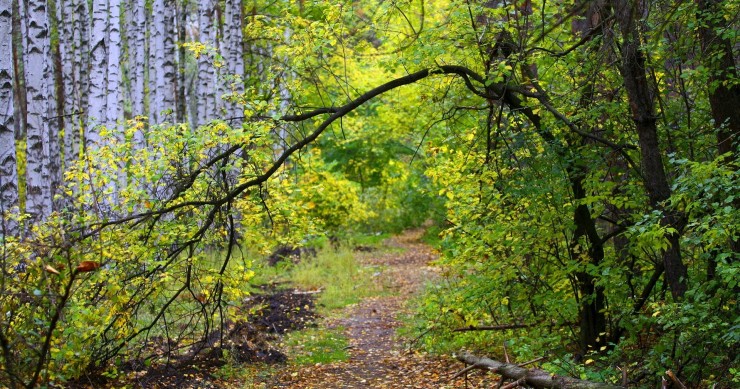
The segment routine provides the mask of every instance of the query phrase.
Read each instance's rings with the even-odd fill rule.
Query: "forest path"
[[[386,252],[361,254],[359,258],[364,265],[382,267],[384,272],[378,277],[384,284],[384,293],[380,296],[366,299],[355,305],[347,307],[337,319],[326,320],[319,324],[320,328],[330,329],[339,327],[344,328],[349,341],[349,357],[347,361],[312,366],[292,367],[275,376],[271,388],[435,388],[458,388],[466,387],[463,379],[452,380],[452,375],[462,367],[451,358],[435,357],[407,350],[403,341],[396,336],[396,330],[401,324],[397,318],[408,310],[407,302],[420,291],[425,282],[434,278],[434,269],[428,264],[438,256],[433,250],[421,241],[424,230],[411,230],[388,240],[385,245],[399,249]]]

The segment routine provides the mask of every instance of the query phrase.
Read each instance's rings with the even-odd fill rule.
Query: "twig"
[[[522,363],[516,366],[523,367],[530,364],[535,363],[544,359],[546,358],[544,356]]]
[[[525,378],[521,378],[500,388],[501,389],[512,389],[517,387],[525,383]],[[503,383],[503,378],[502,381]]]
[[[470,371],[478,367],[475,365],[470,365],[461,370],[451,377],[451,381],[455,379],[460,377]]]
[[[295,295],[309,295],[318,294],[322,292],[324,288],[320,288],[316,290],[306,291],[296,290],[292,291],[292,294]]]

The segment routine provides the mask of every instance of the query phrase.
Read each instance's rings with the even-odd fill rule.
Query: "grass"
[[[363,298],[379,294],[383,287],[377,283],[373,277],[374,269],[362,266],[354,257],[353,252],[345,248],[338,251],[326,250],[321,252],[314,258],[305,259],[291,269],[288,280],[293,285],[302,289],[311,290],[322,289],[317,302],[323,311],[331,311],[356,303]]]
[[[292,363],[299,365],[314,365],[318,363],[324,364],[348,360],[348,354],[347,350],[349,343],[347,338],[343,333],[345,328],[339,327],[329,329],[310,329],[288,334],[285,340],[285,344]]]
[[[366,234],[358,234],[354,236],[349,239],[352,245],[359,246],[371,246],[376,247],[381,245],[383,241],[391,237],[393,235],[389,233],[368,233]]]

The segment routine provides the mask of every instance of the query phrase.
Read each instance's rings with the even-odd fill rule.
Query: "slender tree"
[[[199,55],[198,62],[198,76],[196,97],[197,99],[197,112],[196,125],[201,125],[212,119],[216,111],[216,92],[214,87],[216,75],[213,64],[213,56],[207,52]],[[212,48],[215,48],[216,42],[216,30],[214,26],[215,6],[212,0],[204,0],[198,2],[198,15],[199,37],[200,42]]]
[[[71,8],[64,22],[71,24],[72,32],[71,41],[64,39],[69,43],[68,54],[71,65],[71,83],[68,90],[65,86],[65,112],[69,111],[70,115],[65,123],[64,142],[64,148],[65,166],[70,166],[78,159],[82,145],[81,129],[86,128],[86,117],[88,108],[89,62],[90,55],[89,50],[89,29],[90,18],[88,12],[87,0],[70,0]]]
[[[146,36],[147,22],[145,0],[130,0],[128,8],[129,14],[127,38],[127,42],[129,50],[129,61],[128,68],[131,85],[129,97],[131,105],[132,116],[147,115],[145,86],[146,78],[146,68],[148,62]],[[137,131],[133,136],[133,146],[136,150],[143,148],[145,144],[145,139],[143,131]]]
[[[224,32],[221,52],[226,64],[225,91],[233,96],[243,92],[244,63],[242,46],[243,42],[242,30],[243,26],[242,8],[241,1],[237,0],[226,0],[224,8]],[[226,105],[226,115],[229,117],[236,117],[241,116],[239,105],[233,100]]]
[[[111,128],[116,127],[116,122],[123,117],[121,88],[122,86],[122,81],[120,64],[121,54],[120,11],[121,11],[120,0],[108,0],[108,27],[107,32],[108,36],[107,81],[106,118],[105,125]],[[120,131],[114,131],[118,135],[123,133]]]
[[[76,103],[74,92],[76,81],[74,71],[75,60],[74,59],[75,50],[74,27],[74,22],[73,18],[75,5],[73,1],[57,1],[57,17],[59,33],[58,39],[62,81],[60,97],[58,102],[62,107],[62,127],[64,131],[63,148],[65,158],[63,166],[68,166],[73,160],[69,154],[73,154],[72,145],[68,143],[72,141],[71,135],[78,127],[76,123],[77,117],[76,112],[79,108]]]
[[[153,87],[150,93],[150,105],[152,122],[158,124],[168,120],[168,115],[174,112],[175,108],[176,79],[175,52],[176,45],[175,22],[175,8],[172,0],[153,0],[153,12],[150,46],[153,52],[153,60],[150,72],[150,81]]]
[[[621,59],[620,69],[632,114],[632,118],[638,135],[645,189],[652,207],[665,212],[662,224],[677,231],[666,235],[669,246],[663,253],[666,280],[675,299],[682,297],[687,289],[688,270],[681,258],[680,245],[680,233],[686,222],[681,215],[669,210],[663,209],[662,203],[670,197],[671,192],[662,158],[657,128],[657,117],[655,113],[655,105],[645,70],[646,68],[645,57],[640,47],[640,36],[637,25],[639,7],[630,1],[616,0],[611,3],[622,34]]]
[[[101,141],[99,132],[100,126],[104,124],[107,118],[108,71],[108,0],[93,0],[92,5],[92,15],[90,73],[90,77],[88,97],[88,123],[85,136],[85,148],[95,148]]]
[[[26,26],[27,31],[24,64],[26,87],[28,99],[28,108],[26,128],[27,149],[26,154],[26,212],[31,215],[31,221],[42,220],[52,212],[52,192],[49,167],[50,121],[52,114],[54,96],[51,92],[50,78],[51,70],[50,41],[47,5],[46,0],[33,0],[28,2]]]
[[[14,129],[13,68],[12,43],[12,4],[11,0],[0,0],[0,223],[0,233],[4,235],[17,235],[17,225],[6,220],[2,215],[18,207],[18,183]]]

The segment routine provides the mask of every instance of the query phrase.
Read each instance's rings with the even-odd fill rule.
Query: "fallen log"
[[[487,370],[495,373],[501,375],[503,379],[515,380],[532,387],[536,388],[575,389],[617,389],[623,387],[610,384],[582,380],[569,377],[556,375],[540,369],[527,369],[518,365],[499,362],[488,358],[475,356],[468,353],[461,353],[455,357],[462,362],[480,369]]]

